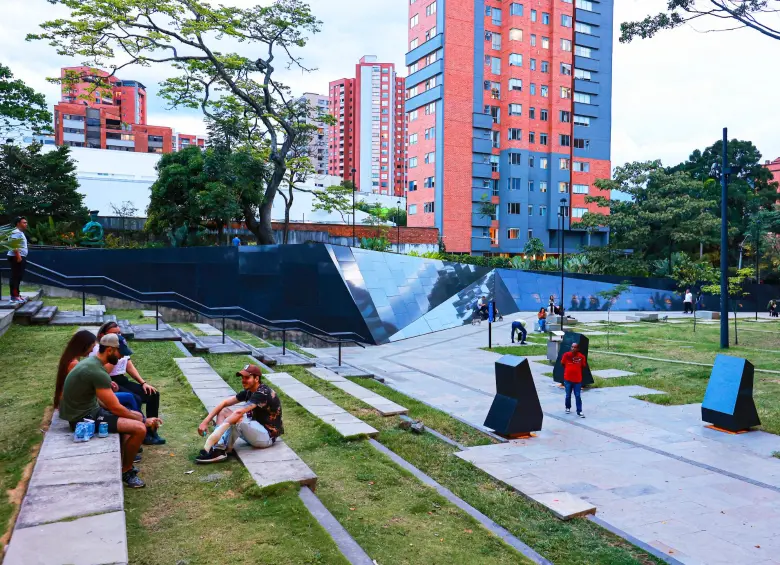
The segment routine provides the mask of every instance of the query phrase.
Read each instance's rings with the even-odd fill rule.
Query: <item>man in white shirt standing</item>
[[[7,258],[10,264],[11,273],[10,280],[10,286],[11,302],[22,303],[26,301],[21,295],[19,289],[25,272],[28,252],[28,247],[27,240],[23,232],[27,229],[28,225],[27,219],[22,216],[15,218],[14,222],[15,228],[12,232],[10,238],[16,240],[20,240],[18,247],[8,251]]]
[[[684,313],[693,313],[693,296],[690,289],[686,289],[684,300]]]

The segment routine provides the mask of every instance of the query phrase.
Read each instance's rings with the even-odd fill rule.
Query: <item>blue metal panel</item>
[[[598,82],[575,79],[575,92],[587,93],[596,95],[599,94],[600,89],[600,85]]]
[[[484,80],[484,62],[485,50],[484,45],[485,31],[484,22],[485,4],[484,0],[474,0],[474,73],[473,94],[473,106],[475,114],[483,110]]]
[[[490,154],[492,150],[492,140],[486,139],[474,138],[472,141],[472,151],[475,153],[483,153]]]
[[[594,71],[599,71],[600,67],[599,61],[595,59],[578,56],[575,56],[575,67],[580,69]]]
[[[488,114],[484,114],[480,106],[480,111],[473,114],[473,126],[476,128],[480,128],[488,130],[492,130],[492,117]]]
[[[438,59],[438,60],[418,71],[410,75],[406,78],[405,85],[407,89],[412,87],[436,75],[443,73],[444,67],[444,59]]]
[[[599,106],[592,104],[575,103],[575,114],[580,115],[592,117],[597,117],[601,115],[599,110]]]
[[[600,38],[600,37],[588,34],[585,34],[577,32],[575,35],[575,44],[581,46],[588,47],[596,49],[600,49],[604,46]]]
[[[476,237],[472,237],[472,241],[471,245],[472,251],[477,252],[490,252],[492,249],[491,244],[491,240],[488,238]]]
[[[611,1],[603,3],[606,5],[601,9],[602,13],[592,12],[586,10],[578,9],[576,11],[576,19],[581,22],[595,25],[604,26],[603,13],[610,12],[610,14],[612,10],[611,6],[612,2]],[[609,4],[609,7],[605,6]]]
[[[437,86],[414,97],[407,100],[405,104],[405,112],[410,112],[423,106],[431,102],[441,99],[443,95],[443,85],[437,85]]]
[[[476,163],[472,163],[472,176],[478,178],[492,178],[492,170],[490,164]]]
[[[444,42],[443,29],[443,25],[437,27],[438,34],[431,39],[406,54],[405,59],[406,66],[410,66],[416,61],[437,50],[443,47]],[[437,10],[438,17],[443,17],[444,11],[443,7],[438,7]]]

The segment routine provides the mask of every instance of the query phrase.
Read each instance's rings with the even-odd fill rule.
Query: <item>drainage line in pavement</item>
[[[666,554],[646,543],[625,532],[594,515],[589,515],[585,517],[594,523],[629,542],[652,555],[671,565],[683,565],[682,562]]]
[[[436,489],[440,495],[475,519],[484,527],[529,559],[540,565],[553,565],[551,561],[547,560],[504,528],[469,504],[458,497],[451,491],[434,480],[419,469],[374,439],[368,439],[371,446],[388,457],[400,466],[408,471],[425,484]]]

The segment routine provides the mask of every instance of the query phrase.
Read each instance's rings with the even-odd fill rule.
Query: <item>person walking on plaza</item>
[[[232,245],[235,246],[241,246],[241,241],[237,234],[232,240]]]
[[[565,408],[566,413],[569,414],[571,410],[571,395],[574,391],[577,415],[581,418],[584,418],[581,396],[582,380],[582,374],[583,368],[587,366],[587,362],[585,356],[580,352],[578,343],[572,343],[570,351],[563,354],[561,362],[564,368]]]
[[[27,219],[22,216],[15,218],[14,223],[15,227],[10,236],[12,240],[19,240],[19,246],[15,249],[9,250],[7,254],[7,258],[10,264],[11,275],[10,276],[10,302],[22,303],[26,301],[21,295],[19,289],[25,273],[27,261],[28,249],[28,245],[27,240],[23,232],[27,229],[28,225]]]
[[[515,343],[515,336],[516,332],[520,332],[521,336],[520,345],[526,345],[527,330],[526,329],[526,321],[523,319],[517,319],[512,322],[511,329],[511,335],[512,343]]]
[[[684,313],[693,313],[693,296],[690,289],[686,289],[684,297]]]

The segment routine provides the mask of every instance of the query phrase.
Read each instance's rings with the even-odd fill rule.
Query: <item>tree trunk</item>
[[[258,231],[254,232],[258,240],[258,245],[273,245],[275,242],[271,221],[272,217],[272,201],[265,200],[259,207],[259,223],[255,223]]]
[[[282,244],[288,244],[289,225],[290,217],[289,218],[290,210],[290,203],[286,203],[285,209],[285,213],[283,233],[283,239]]]
[[[217,243],[220,247],[222,244],[222,238],[224,231],[224,225],[225,224],[220,221],[218,221],[218,228]]]

